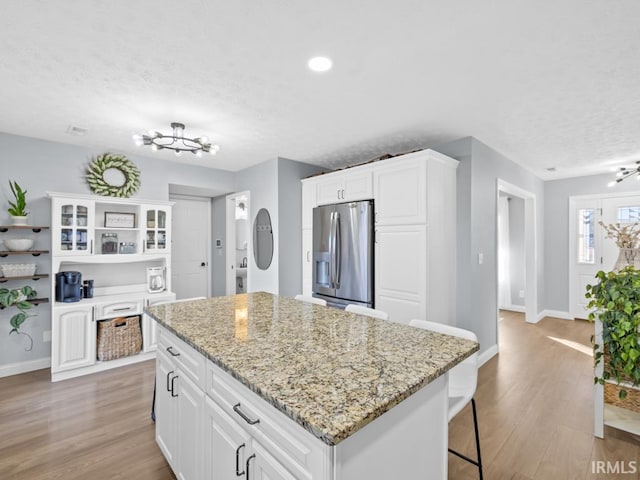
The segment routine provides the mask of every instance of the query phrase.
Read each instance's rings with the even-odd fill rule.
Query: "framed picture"
[[[108,212],[105,212],[104,224],[105,228],[135,228],[135,213]]]

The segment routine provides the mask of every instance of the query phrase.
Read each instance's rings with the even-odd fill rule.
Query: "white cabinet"
[[[171,292],[171,257],[170,252],[171,202],[116,198],[53,192],[48,192],[51,202],[51,220],[52,240],[51,275],[64,271],[79,271],[84,280],[93,280],[93,297],[81,299],[73,304],[55,301],[51,302],[53,324],[52,331],[52,381],[58,381],[153,358],[156,343],[154,325],[142,317],[143,352],[107,361],[96,361],[97,321],[124,316],[141,315],[148,297],[152,297],[147,292],[147,267],[162,267],[166,269],[166,291],[155,295],[169,295],[168,301],[176,298]],[[51,284],[51,299],[56,299],[56,285],[54,280]]]
[[[74,256],[79,255],[91,255],[94,251],[94,202],[88,199],[54,198],[52,202],[52,248],[53,254]]]
[[[53,373],[92,365],[96,362],[96,325],[93,313],[93,306],[88,306],[75,305],[56,309],[52,318],[52,360],[51,369]]]
[[[316,184],[313,180],[309,182],[304,182],[302,186],[302,229],[311,229],[313,221],[312,214],[313,208],[317,206],[316,195]]]
[[[179,480],[198,480],[202,478],[203,462],[203,437],[204,393],[203,388],[194,378],[204,379],[204,358],[194,350],[167,332],[161,331],[159,337],[159,347],[156,366],[156,440]]]
[[[157,346],[157,322],[145,314],[142,320],[143,351],[147,352],[156,350]],[[166,294],[157,294],[149,295],[145,300],[145,306],[153,306],[175,301],[176,297],[175,293],[170,293]]]
[[[155,253],[160,252],[165,253],[170,250],[170,244],[171,240],[170,236],[171,214],[170,208],[151,205],[141,205],[141,216],[144,223],[143,228],[144,233],[143,244],[143,251],[146,253]]]
[[[373,197],[372,180],[371,172],[368,166],[351,169],[346,172],[327,174],[317,181],[316,186],[316,197],[318,205],[330,204],[351,201],[371,199]]]
[[[311,296],[312,290],[312,246],[313,248],[312,239],[312,228],[302,230],[302,243],[303,241],[302,250],[303,255],[302,262],[302,294]]]
[[[338,203],[344,201],[374,198],[375,243],[374,248],[374,307],[388,312],[390,320],[406,323],[413,318],[427,319],[443,323],[455,323],[456,192],[456,175],[457,161],[432,150],[426,150],[303,180],[303,198],[312,199],[313,186],[316,188],[317,204]],[[303,203],[302,222],[303,226],[302,291],[309,296],[312,289],[312,267],[307,262],[307,252],[312,244],[312,210],[315,204],[310,200]]]
[[[374,185],[375,215],[376,225],[397,225],[420,224],[426,222],[427,198],[427,165],[423,158],[400,162],[396,162],[389,165],[381,165],[373,170]],[[429,188],[438,188],[430,184]]]

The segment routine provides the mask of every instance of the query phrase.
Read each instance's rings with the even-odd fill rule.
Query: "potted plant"
[[[27,225],[27,216],[29,212],[26,209],[26,195],[27,191],[22,189],[16,181],[9,180],[11,191],[13,193],[15,201],[9,201],[10,208],[8,209],[8,213],[12,216],[13,225]]]
[[[617,389],[619,399],[624,399],[631,390],[640,397],[640,392],[630,388],[640,386],[640,337],[639,333],[640,321],[640,271],[630,265],[617,272],[608,272],[600,271],[595,275],[599,283],[586,286],[586,298],[590,300],[587,306],[590,310],[589,320],[594,321],[597,317],[602,323],[602,344],[594,343],[594,366],[604,362],[601,376],[596,376],[594,380],[605,387],[605,397],[609,400],[612,387]]]
[[[3,308],[15,307],[20,311],[12,316],[10,320],[11,329],[9,334],[15,333],[19,335],[25,335],[30,341],[29,347],[24,349],[29,352],[33,347],[33,338],[27,333],[20,330],[21,325],[25,322],[27,318],[35,316],[26,312],[34,306],[28,300],[35,298],[38,293],[29,286],[25,286],[19,289],[14,289],[0,288],[0,307]]]

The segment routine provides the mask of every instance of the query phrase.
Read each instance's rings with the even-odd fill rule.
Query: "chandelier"
[[[161,150],[166,149],[174,151],[175,155],[178,156],[183,152],[190,152],[199,157],[202,156],[202,152],[209,153],[214,156],[220,148],[218,145],[210,144],[208,137],[189,138],[184,136],[185,124],[174,122],[170,124],[174,134],[170,135],[166,135],[156,131],[151,131],[146,134],[137,134],[132,136],[137,146],[148,145],[154,150]]]
[[[620,167],[617,171],[616,176],[617,178],[609,183],[608,186],[612,187],[633,175],[638,175],[637,180],[640,180],[640,160],[635,162],[636,166],[634,167]]]

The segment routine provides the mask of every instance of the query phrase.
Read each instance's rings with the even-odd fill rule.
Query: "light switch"
[[[483,264],[483,253],[478,253],[478,264]]]

